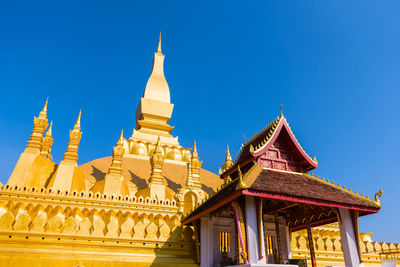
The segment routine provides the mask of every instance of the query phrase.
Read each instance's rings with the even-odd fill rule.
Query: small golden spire
[[[40,153],[40,156],[46,159],[52,160],[51,151],[51,147],[53,143],[52,132],[52,123],[51,121],[49,127],[44,137],[42,140],[42,145]]]
[[[225,161],[232,161],[232,160],[229,149],[229,145],[227,145],[226,154]]]
[[[197,151],[196,142],[195,140],[194,143],[192,155],[192,158],[197,159],[199,158]]]
[[[45,135],[45,137],[52,137],[52,121],[51,121],[48,129]]]
[[[283,117],[283,104],[281,104],[280,113],[280,117]]]
[[[160,141],[160,136],[158,136],[158,137],[155,150],[154,153],[157,154],[162,154],[162,151]]]
[[[117,145],[122,145],[123,143],[123,130],[121,130],[121,133],[119,138],[117,142]]]
[[[221,174],[232,166],[232,160],[229,149],[229,146],[227,145],[225,161],[223,165],[222,166],[222,170]]]
[[[76,123],[73,128],[74,131],[80,131],[81,129],[80,120],[81,122],[81,109],[78,115],[78,117]]]
[[[42,110],[39,114],[39,118],[47,118],[47,112],[48,98],[47,98],[44,106]]]
[[[157,53],[162,53],[161,50],[161,32],[160,30],[159,41],[158,46]]]

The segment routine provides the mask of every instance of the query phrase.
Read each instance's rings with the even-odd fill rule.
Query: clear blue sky
[[[383,191],[381,213],[361,218],[361,231],[375,232],[374,240],[400,242],[400,196],[399,154],[400,44],[400,1],[329,1],[232,1],[221,3],[217,1],[167,1],[139,3],[112,1],[25,1],[0,1],[0,84],[1,94],[0,117],[0,182],[6,182],[30,135],[34,116],[38,114],[47,96],[49,100],[48,115],[54,122],[53,132],[54,136],[53,154],[55,162],[59,162],[66,147],[68,134],[81,108],[83,136],[79,150],[79,164],[110,154],[122,127],[129,138],[134,126],[134,113],[150,73],[153,54],[156,49],[159,31],[163,31],[163,51],[165,55],[165,72],[175,107],[171,124],[177,127],[173,132],[184,147],[191,147],[194,140],[198,142],[199,153],[206,169],[216,172],[223,162],[226,144],[230,144],[232,153],[236,155],[244,135],[249,138],[278,115],[280,106],[284,103],[284,112],[297,138],[308,153],[317,156],[320,167],[317,173],[371,196],[381,187]]]

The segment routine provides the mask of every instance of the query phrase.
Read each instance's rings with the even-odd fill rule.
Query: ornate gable
[[[224,168],[224,172],[220,175],[223,179],[233,174],[234,178],[238,166],[243,168],[255,160],[262,167],[303,173],[309,171],[318,167],[317,160],[312,158],[306,153],[297,140],[287,122],[285,117],[281,114],[271,123],[256,135],[244,144],[239,152],[235,162],[231,163],[229,168]]]
[[[305,172],[318,167],[316,160],[311,159],[302,148],[293,134],[285,118],[283,116],[277,126],[274,132],[268,140],[256,150],[252,154],[260,166],[267,168],[297,172]]]

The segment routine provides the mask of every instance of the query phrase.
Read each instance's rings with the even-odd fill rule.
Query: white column
[[[350,211],[347,209],[341,209],[340,207],[339,212],[340,217],[339,220],[339,224],[343,251],[345,260],[345,266],[360,266],[360,262],[355,231]]]
[[[246,225],[247,239],[248,260],[250,264],[258,264],[265,263],[265,257],[260,259],[259,251],[258,232],[257,215],[257,211],[254,196],[245,196],[245,207]]]
[[[286,226],[286,219],[284,218],[283,217],[282,222],[284,223],[280,224],[281,241],[282,245],[282,257],[284,261],[292,258],[291,252],[290,241],[289,227]]]
[[[201,217],[200,220],[200,267],[212,267],[213,257],[211,249],[213,247],[211,242],[211,228],[210,221],[209,217]]]

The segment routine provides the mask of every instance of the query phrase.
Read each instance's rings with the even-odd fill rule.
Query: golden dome
[[[148,179],[150,178],[151,170],[150,159],[144,159],[134,158],[128,157],[124,157],[122,163],[123,176],[128,184],[132,183],[136,186],[138,190],[145,188],[148,183]],[[163,167],[163,173],[165,184],[169,188],[175,192],[184,186],[187,178],[187,168],[186,164],[175,164],[167,162],[164,162]],[[100,158],[81,165],[78,167],[85,175],[89,176],[89,180],[96,182],[102,180],[106,175],[111,164],[112,156]],[[217,190],[215,189],[223,183],[219,176],[202,168],[200,174],[200,179],[202,183],[202,188],[206,193],[211,194]]]

